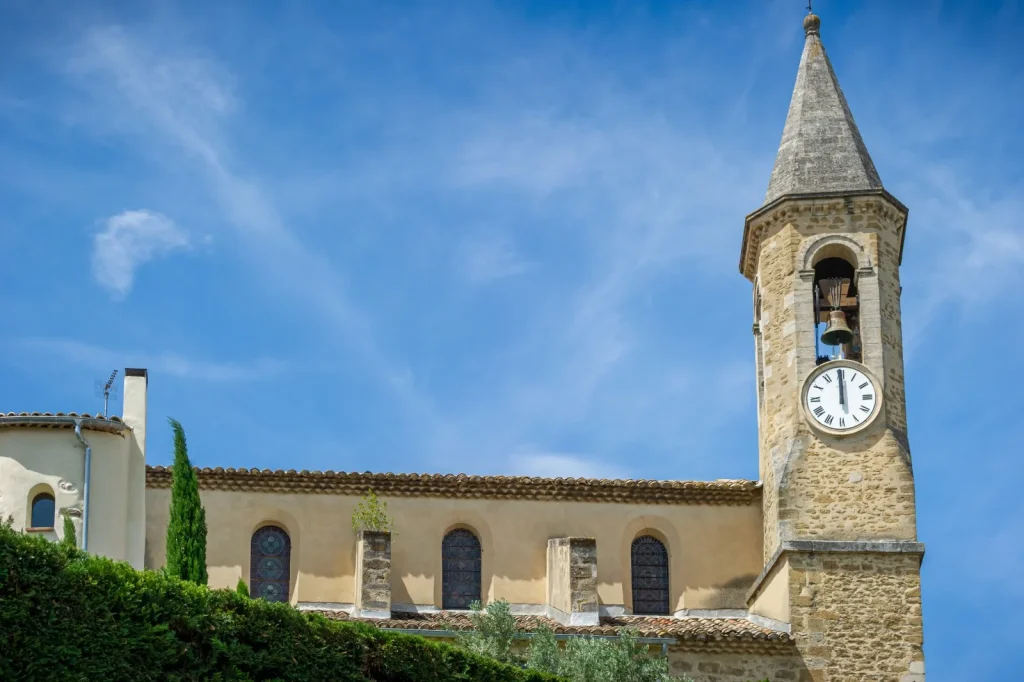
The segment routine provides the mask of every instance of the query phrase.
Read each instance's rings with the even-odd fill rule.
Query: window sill
[[[39,533],[44,532],[52,532],[56,529],[53,527],[29,527],[25,528],[25,532],[35,532]]]

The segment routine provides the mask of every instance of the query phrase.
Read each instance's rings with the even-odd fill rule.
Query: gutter
[[[83,514],[82,547],[82,551],[88,551],[89,509],[90,493],[91,463],[91,446],[81,433],[82,423],[82,419],[76,419],[74,431],[76,437],[83,445],[85,449],[84,474],[83,499]]]

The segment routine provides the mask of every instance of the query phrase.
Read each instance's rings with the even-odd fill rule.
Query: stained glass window
[[[444,538],[442,544],[442,609],[469,609],[471,603],[481,599],[481,546],[477,537],[470,531],[463,529],[456,529],[448,533]]]
[[[55,500],[52,494],[45,493],[40,493],[33,498],[31,510],[31,528],[53,528],[55,515]]]
[[[260,598],[268,601],[285,602],[289,601],[290,551],[290,540],[288,534],[281,528],[274,526],[265,526],[256,531],[251,538],[250,592],[253,598]]]
[[[669,568],[667,551],[663,543],[654,537],[645,535],[638,537],[633,541],[631,551],[632,593],[633,613],[639,615],[669,615]]]

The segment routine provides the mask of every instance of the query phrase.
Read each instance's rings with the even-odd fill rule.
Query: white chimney
[[[146,450],[147,400],[148,374],[147,369],[126,368],[124,378],[122,419],[132,429],[140,451],[145,458]]]
[[[132,430],[129,436],[134,442],[128,440],[128,471],[127,482],[125,542],[125,557],[131,565],[137,569],[142,569],[144,565],[146,518],[145,497],[146,467],[145,463],[146,443],[148,374],[146,369],[126,368],[124,380],[122,419]]]

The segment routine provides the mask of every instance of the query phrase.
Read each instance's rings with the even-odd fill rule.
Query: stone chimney
[[[357,550],[355,583],[355,606],[354,615],[365,618],[384,619],[391,617],[391,534],[386,531],[361,530],[357,535]]]
[[[599,603],[597,591],[597,552],[595,539],[579,537],[549,538],[547,552],[548,573],[547,582],[548,616],[564,625],[599,625]]]
[[[124,378],[122,419],[132,430],[139,449],[144,459],[146,450],[147,404],[148,374],[147,369],[131,368],[126,368]]]

